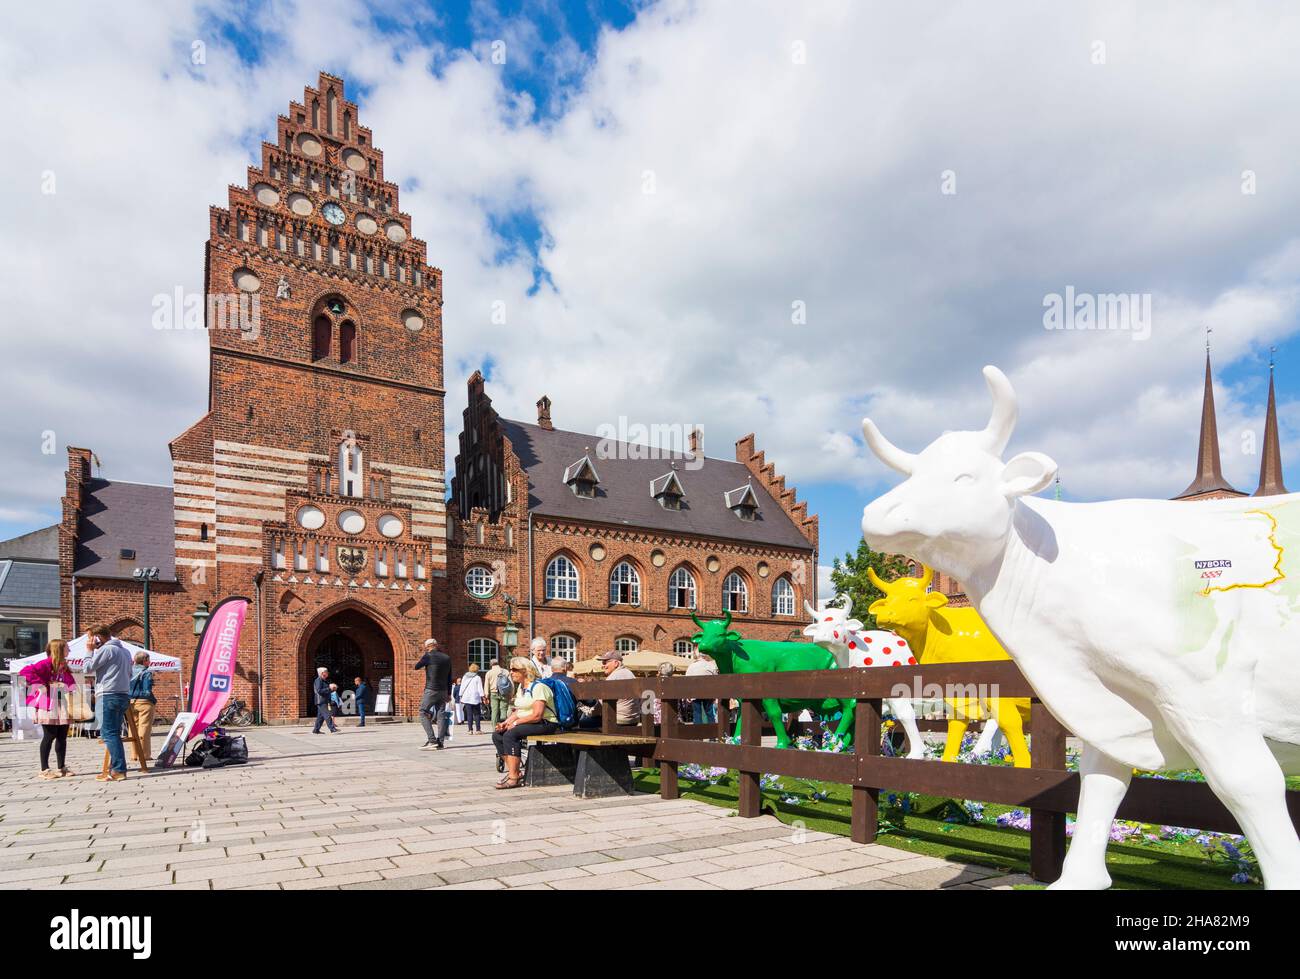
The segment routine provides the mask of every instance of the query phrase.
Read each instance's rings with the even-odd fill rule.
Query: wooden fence
[[[580,683],[578,696],[602,701],[602,732],[656,738],[640,755],[660,770],[660,796],[671,800],[679,797],[678,769],[683,763],[722,767],[739,772],[739,816],[756,818],[760,813],[760,776],[765,773],[851,785],[851,838],[858,843],[875,842],[880,789],[1004,804],[1024,808],[1031,814],[1030,871],[1035,878],[1049,882],[1059,876],[1066,848],[1065,815],[1078,809],[1079,774],[1066,770],[1066,730],[1042,704],[1013,661],[946,665],[686,677],[678,676]],[[901,684],[916,689],[970,690],[972,684],[1003,697],[1031,697],[1031,768],[1025,769],[882,756],[880,731],[882,702]],[[762,747],[764,716],[760,701],[765,698],[791,699],[852,698],[856,700],[853,751],[838,753]],[[1116,818],[1240,834],[1233,817],[1205,783],[1134,777]],[[616,725],[615,702],[621,698],[647,703],[651,693],[662,702],[660,725],[650,711],[642,711],[639,725]],[[718,722],[705,724],[682,723],[679,713],[680,700],[718,700]],[[727,700],[740,701],[742,744],[719,743],[734,730]],[[1292,822],[1300,829],[1300,792],[1287,792]]]

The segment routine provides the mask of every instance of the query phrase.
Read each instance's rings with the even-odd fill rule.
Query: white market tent
[[[67,658],[69,667],[74,673],[83,672],[84,661],[87,654],[87,644],[84,634],[68,642]],[[150,661],[150,669],[159,672],[180,672],[181,666],[179,658],[148,650]],[[46,654],[42,652],[31,656],[10,661],[9,672],[16,672],[28,665],[44,659]],[[134,656],[139,652],[146,651],[143,647],[125,640],[120,640]]]

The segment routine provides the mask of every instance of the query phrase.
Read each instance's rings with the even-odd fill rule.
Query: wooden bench
[[[619,735],[605,735],[595,731],[560,733],[530,738],[526,780],[528,786],[572,784],[575,797],[594,798],[633,794],[629,749],[654,748],[656,738]]]

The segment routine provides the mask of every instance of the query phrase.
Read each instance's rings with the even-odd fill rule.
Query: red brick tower
[[[174,462],[177,577],[191,601],[255,593],[255,575],[262,573],[264,690],[267,718],[282,719],[311,713],[307,692],[317,664],[329,665],[341,688],[351,687],[354,674],[395,678],[399,712],[414,704],[416,677],[409,667],[424,637],[438,633],[432,596],[446,576],[441,270],[427,266],[425,242],[413,237],[410,216],[400,210],[397,185],[384,180],[383,158],[338,79],[325,73],[277,123],[276,143],[263,143],[261,166],[248,168],[247,186],[230,186],[228,206],[212,208],[206,256],[207,323],[211,349],[209,413],[170,445]],[[252,673],[258,660],[256,620],[251,614],[239,655]]]

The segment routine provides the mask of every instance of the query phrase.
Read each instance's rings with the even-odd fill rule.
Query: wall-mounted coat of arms
[[[366,567],[366,550],[361,547],[345,545],[340,545],[337,549],[337,558],[340,568],[350,575],[356,575]]]

